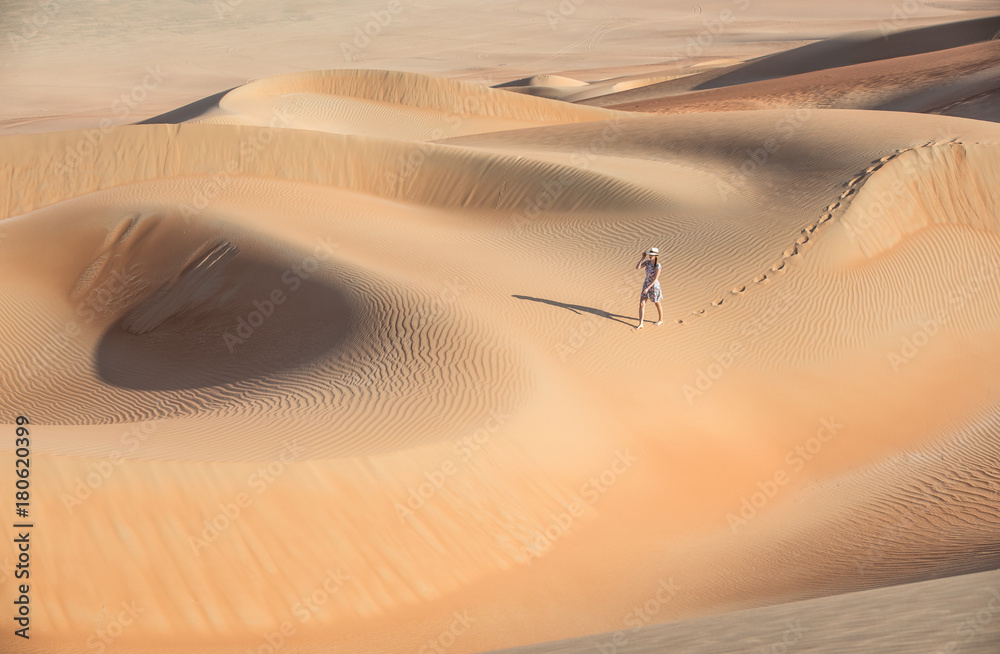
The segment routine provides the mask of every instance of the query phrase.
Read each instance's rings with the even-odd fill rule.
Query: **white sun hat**
[[[659,252],[657,248],[656,247],[652,247],[647,250],[647,254],[650,256],[658,256]]]

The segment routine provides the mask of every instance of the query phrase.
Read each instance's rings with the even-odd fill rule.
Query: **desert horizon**
[[[9,611],[0,651],[69,653],[490,652],[933,652],[993,654],[1000,645],[1000,383],[1000,196],[1000,15],[991,1],[793,3],[789,0],[438,2],[70,2],[16,0],[1,7],[0,130],[0,400],[3,410],[0,582]]]

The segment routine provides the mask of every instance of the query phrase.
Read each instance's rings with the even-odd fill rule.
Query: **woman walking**
[[[642,289],[639,306],[639,323],[635,330],[643,328],[644,310],[647,299],[651,300],[655,304],[658,314],[658,319],[653,325],[662,325],[662,311],[660,302],[662,298],[661,289],[658,279],[662,268],[658,262],[658,248],[652,247],[643,253],[641,258],[634,268],[638,269],[643,265],[645,269],[645,278]]]

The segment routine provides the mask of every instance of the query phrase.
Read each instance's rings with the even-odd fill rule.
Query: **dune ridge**
[[[819,76],[797,77],[819,72],[841,70],[840,75],[869,70],[886,70],[892,59],[900,59],[897,66],[913,56],[959,48],[994,40],[1000,27],[1000,17],[990,16],[963,21],[885,32],[881,30],[868,30],[823,40],[730,66],[693,74],[651,85],[583,100],[581,104],[608,106],[662,99],[691,92],[731,87],[784,78],[811,80],[825,79]],[[857,67],[862,64],[883,62],[883,66]],[[911,61],[929,61],[924,58]]]
[[[426,140],[524,127],[608,119],[613,113],[602,109],[547,102],[533,97],[513,94],[474,84],[425,75],[392,71],[359,69],[316,71],[288,74],[255,81],[192,104],[187,111],[180,110],[146,120],[142,123],[203,122],[213,124],[234,124],[307,129],[345,134],[359,134],[410,140]]]
[[[832,68],[762,81],[647,99],[634,102],[610,104],[611,108],[636,111],[681,112],[789,108],[799,107],[872,109],[896,111],[927,112],[962,103],[970,98],[995,91],[1000,83],[996,73],[996,65],[1000,52],[1000,41],[990,41],[947,50]]]
[[[187,215],[198,213],[198,204],[208,202],[237,175],[256,175],[326,185],[442,208],[511,208],[525,201],[524,189],[541,176],[591,192],[556,195],[549,208],[557,211],[633,205],[637,207],[665,201],[652,190],[579,166],[555,165],[525,156],[500,156],[433,143],[417,143],[347,135],[321,135],[293,130],[215,125],[185,124],[118,127],[104,135],[98,148],[86,148],[86,157],[78,154],[81,144],[89,143],[90,134],[86,131],[5,137],[5,155],[0,162],[0,170],[14,183],[36,191],[5,198],[4,217],[25,213],[75,196],[129,182],[190,175],[205,175],[202,188],[182,204]],[[63,177],[67,183],[32,186],[27,181],[50,174]],[[504,176],[510,181],[502,190],[475,180]],[[141,153],[130,160],[118,161],[117,151]],[[344,165],[318,166],[313,162],[342,160]],[[27,155],[28,142],[34,155]]]

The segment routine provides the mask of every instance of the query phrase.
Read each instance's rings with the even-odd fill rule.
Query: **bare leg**
[[[661,325],[662,323],[662,314],[661,303],[658,301],[654,303],[658,313],[658,318],[656,323],[653,324],[657,325]]]
[[[643,325],[644,310],[646,299],[641,297],[639,305],[639,322],[637,327],[635,327],[636,330],[641,329]]]

